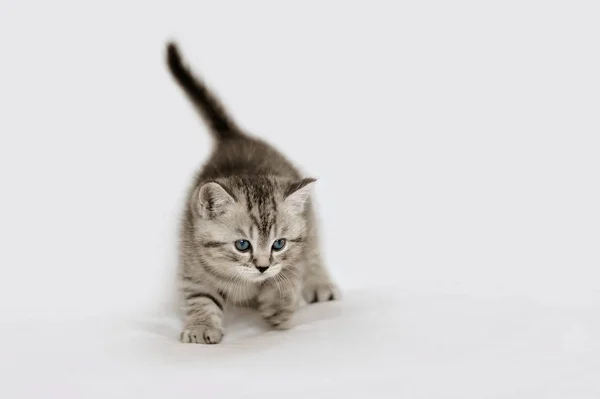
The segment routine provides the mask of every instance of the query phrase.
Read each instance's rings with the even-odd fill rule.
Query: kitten
[[[303,178],[285,157],[268,144],[241,131],[201,80],[197,79],[183,63],[176,46],[170,43],[167,48],[167,60],[171,73],[193,103],[207,124],[216,141],[216,146],[209,160],[197,175],[189,193],[180,231],[180,272],[181,290],[186,321],[181,337],[181,342],[214,344],[222,341],[224,311],[228,303],[256,308],[271,325],[277,328],[286,328],[302,296],[309,303],[338,299],[339,293],[322,263],[318,246],[315,220],[309,197],[315,178]]]

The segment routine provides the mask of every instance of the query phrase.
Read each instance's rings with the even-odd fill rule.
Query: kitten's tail
[[[217,139],[226,139],[238,137],[242,135],[239,129],[227,114],[218,100],[208,89],[200,79],[194,77],[188,67],[184,65],[178,50],[174,43],[167,44],[167,63],[172,74],[190,99],[195,105],[199,112],[211,129]]]

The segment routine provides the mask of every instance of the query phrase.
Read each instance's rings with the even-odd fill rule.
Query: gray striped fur
[[[229,305],[255,307],[275,328],[286,328],[302,296],[308,303],[336,299],[340,294],[322,263],[318,244],[314,214],[309,198],[310,190],[316,179],[302,177],[296,168],[280,153],[268,144],[241,131],[216,98],[200,80],[196,79],[183,63],[176,46],[171,43],[168,47],[168,64],[172,74],[206,121],[216,142],[212,155],[198,173],[190,188],[181,224],[180,237],[180,282],[186,321],[180,340],[187,343],[219,343],[223,336],[223,313]],[[246,252],[239,252],[233,243],[240,238],[251,242],[252,249]],[[271,250],[273,242],[282,238],[288,241],[281,251]],[[270,265],[264,273],[259,272],[256,265]]]

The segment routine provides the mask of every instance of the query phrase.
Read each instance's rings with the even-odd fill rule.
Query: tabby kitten
[[[183,63],[176,46],[170,43],[167,48],[167,60],[171,73],[193,103],[208,125],[216,141],[216,146],[209,160],[197,175],[189,193],[180,231],[180,272],[181,290],[186,320],[180,341],[187,343],[219,343],[224,335],[223,316],[227,304],[255,307],[274,328],[286,328],[302,296],[309,303],[336,299],[339,294],[323,264],[319,252],[315,221],[309,198],[315,179],[303,178],[287,159],[272,147],[261,140],[251,137],[240,130],[201,80],[197,79]]]

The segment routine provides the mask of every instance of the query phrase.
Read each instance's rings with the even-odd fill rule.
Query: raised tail
[[[241,132],[225,111],[223,107],[218,100],[208,89],[200,79],[194,77],[189,69],[183,63],[177,47],[174,43],[167,44],[167,63],[172,74],[190,99],[194,104],[201,115],[206,122],[217,139],[227,139],[241,136]]]

